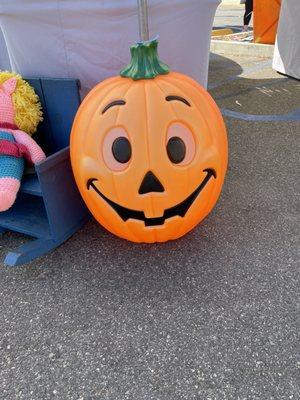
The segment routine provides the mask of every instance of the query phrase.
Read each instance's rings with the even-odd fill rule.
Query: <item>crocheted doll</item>
[[[35,132],[39,122],[42,120],[41,106],[39,100],[32,87],[17,74],[9,72],[0,72],[0,211],[4,211],[10,208],[14,204],[20,185],[26,160],[33,165],[45,159],[45,154],[35,141],[29,136]]]

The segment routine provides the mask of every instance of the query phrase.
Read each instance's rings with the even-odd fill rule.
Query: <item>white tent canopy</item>
[[[282,0],[281,9],[276,42],[274,51],[273,68],[277,71],[298,79],[300,79],[300,4],[299,0]]]
[[[0,70],[3,70],[10,69],[10,63],[7,51],[6,46],[3,35],[1,29],[0,30]]]
[[[84,93],[104,78],[115,75],[129,62],[129,46],[138,40],[138,24],[136,0],[28,0],[0,0],[0,23],[6,42],[12,69],[27,76],[73,77],[80,79]],[[160,38],[159,51],[160,58],[174,70],[188,74],[205,86],[207,82],[208,63],[211,31],[215,10],[221,0],[148,0],[150,37],[154,37],[158,34]]]

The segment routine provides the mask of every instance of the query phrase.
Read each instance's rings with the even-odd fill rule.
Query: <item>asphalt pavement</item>
[[[277,74],[270,68],[270,60],[213,55],[211,59],[209,79],[210,91],[223,111],[236,111],[236,118],[226,117],[229,141],[229,167],[222,195],[216,207],[205,221],[182,239],[164,244],[136,245],[114,237],[92,221],[63,245],[45,257],[18,269],[0,266],[0,400],[266,400],[300,399],[300,392],[297,377],[297,294],[299,286],[299,272],[296,261],[296,249],[299,244],[299,210],[297,206],[300,119],[283,120],[282,116],[300,108],[300,83]],[[21,235],[6,232],[1,239],[0,256],[28,239]],[[262,122],[255,115],[267,116]],[[249,114],[254,115],[251,121],[246,119]]]

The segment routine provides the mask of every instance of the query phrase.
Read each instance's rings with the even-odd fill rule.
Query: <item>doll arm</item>
[[[24,145],[28,150],[30,154],[33,164],[43,161],[46,157],[43,151],[37,143],[26,133],[20,130],[16,130],[12,132],[16,141],[17,142]]]

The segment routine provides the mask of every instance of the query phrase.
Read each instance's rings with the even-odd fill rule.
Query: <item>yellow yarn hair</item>
[[[15,123],[19,129],[24,131],[30,135],[32,135],[36,130],[39,122],[43,120],[41,106],[39,98],[32,87],[19,75],[15,73],[6,71],[0,71],[0,86],[7,80],[13,77],[17,79],[16,89],[12,95],[12,99],[15,111]]]

